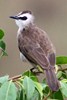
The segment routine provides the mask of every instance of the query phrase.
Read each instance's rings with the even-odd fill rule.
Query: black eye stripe
[[[23,20],[27,20],[27,17],[25,16],[23,17],[19,17],[19,19]]]

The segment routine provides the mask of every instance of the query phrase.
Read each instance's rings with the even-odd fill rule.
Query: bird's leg
[[[32,67],[30,70],[31,72],[35,72],[32,70],[37,69],[36,66]]]
[[[29,70],[36,75],[38,75],[42,73],[43,73],[43,71],[41,67],[37,65],[38,66],[35,66]],[[34,72],[34,70],[35,70],[35,71]],[[37,71],[36,72],[36,70],[37,70]]]

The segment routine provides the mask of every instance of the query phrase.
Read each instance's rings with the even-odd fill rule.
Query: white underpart
[[[25,62],[27,61],[26,57],[20,52],[20,59]]]

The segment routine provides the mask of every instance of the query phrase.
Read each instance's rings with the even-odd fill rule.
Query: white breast
[[[25,62],[27,61],[26,57],[20,52],[20,59]]]

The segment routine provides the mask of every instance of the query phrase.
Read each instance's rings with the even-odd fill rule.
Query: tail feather
[[[53,68],[46,70],[46,80],[48,85],[52,91],[57,91],[59,88],[59,82],[57,78],[56,79],[56,75]]]

